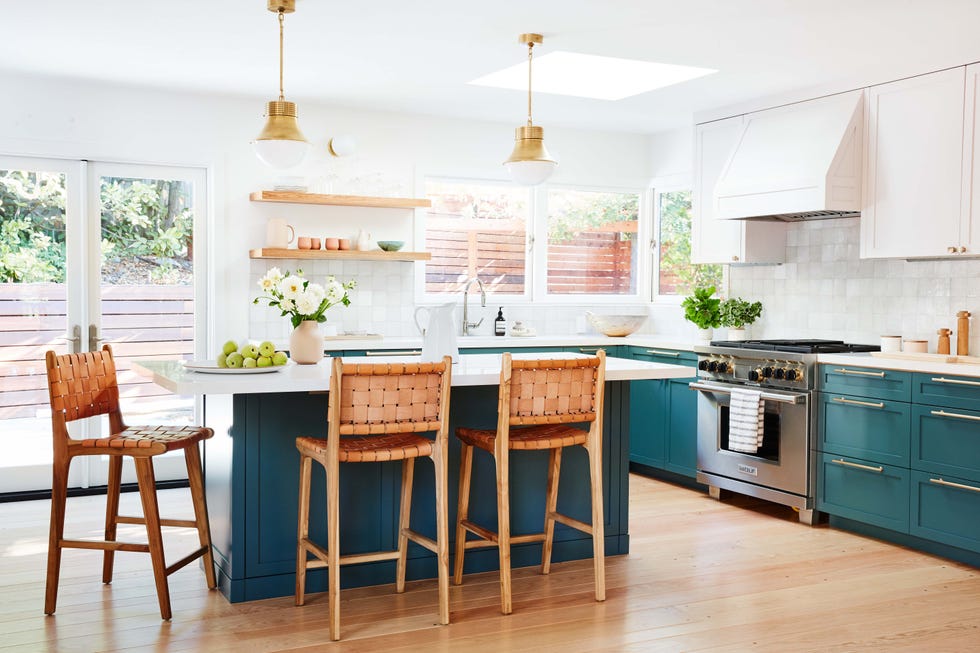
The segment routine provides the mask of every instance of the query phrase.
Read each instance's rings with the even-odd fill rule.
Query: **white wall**
[[[0,80],[6,101],[0,104],[0,153],[207,167],[212,180],[214,306],[216,339],[285,335],[287,322],[266,309],[251,307],[255,280],[268,266],[266,261],[248,261],[248,249],[262,246],[268,217],[286,217],[302,234],[350,236],[363,226],[375,237],[412,240],[412,213],[252,203],[247,199],[250,191],[271,188],[280,174],[263,166],[252,153],[250,142],[262,127],[265,98],[225,97],[0,74]],[[372,177],[374,185],[416,194],[418,181],[425,174],[505,178],[502,162],[511,150],[514,128],[521,123],[521,107],[515,107],[513,123],[488,123],[325,106],[290,97],[299,104],[300,125],[317,152],[300,173],[317,182],[335,173],[334,192],[368,189],[352,187],[351,177]],[[647,136],[547,128],[547,116],[540,116],[550,149],[561,161],[554,183],[646,187],[650,177],[650,144]],[[317,262],[308,272],[358,277],[360,298],[344,317],[342,328],[368,328],[392,335],[412,334],[412,263]],[[539,330],[574,333],[582,307],[543,310],[540,306],[527,306],[504,312],[512,319],[540,320]],[[358,153],[353,160],[331,159],[324,150],[330,135],[351,134],[358,140]],[[294,269],[296,261],[277,262]]]

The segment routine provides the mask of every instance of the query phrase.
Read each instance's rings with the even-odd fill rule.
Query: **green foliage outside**
[[[716,328],[722,325],[720,307],[721,299],[713,296],[716,290],[714,286],[696,288],[691,296],[686,297],[681,305],[684,310],[685,319],[695,324],[699,329]]]
[[[594,231],[615,223],[627,222],[638,223],[639,195],[632,193],[595,192],[562,190],[550,193],[548,198],[549,220],[549,242],[558,244],[575,240],[581,232]],[[635,236],[635,231],[623,231],[621,236],[623,240],[630,240]]]
[[[193,218],[190,205],[191,190],[189,183],[176,181],[102,178],[100,196],[103,209],[101,250],[104,264],[114,260],[122,266],[130,265],[134,257],[162,272],[175,267],[189,268]],[[66,189],[63,175],[0,169],[0,282],[65,282],[65,218]]]
[[[722,265],[696,265],[690,263],[692,250],[691,191],[685,191],[660,193],[660,274],[661,284],[660,293],[681,295],[690,293],[695,287],[716,286],[722,282]],[[667,278],[674,281],[673,288],[666,288],[664,282]]]

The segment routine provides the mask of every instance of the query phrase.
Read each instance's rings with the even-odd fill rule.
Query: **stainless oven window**
[[[763,441],[762,445],[755,454],[740,452],[744,455],[762,458],[775,462],[779,462],[780,446],[780,431],[781,421],[779,411],[771,408],[767,404],[763,419]],[[719,449],[729,450],[729,423],[730,409],[726,402],[719,406]]]

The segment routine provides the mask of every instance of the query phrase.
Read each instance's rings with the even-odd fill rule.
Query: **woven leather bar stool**
[[[44,613],[53,614],[56,608],[62,548],[104,549],[102,581],[108,585],[112,580],[115,551],[136,551],[150,554],[161,616],[166,621],[172,617],[167,576],[202,557],[208,588],[216,587],[209,526],[198,443],[214,435],[210,428],[191,426],[126,426],[120,411],[117,378],[111,347],[107,343],[101,351],[57,356],[52,350],[45,353],[50,400],[54,449],[51,515]],[[109,456],[106,518],[104,540],[98,541],[64,539],[68,475],[71,462],[77,456]],[[161,519],[159,514],[152,457],[181,448],[184,452],[195,516],[193,520]],[[165,561],[161,526],[187,527],[198,530],[200,548],[169,566]],[[123,456],[134,459],[143,511],[142,518],[118,515]],[[110,434],[103,438],[73,439],[68,433],[67,422],[102,415],[108,415]],[[148,544],[116,541],[117,524],[145,524]]]
[[[396,559],[396,591],[400,593],[405,589],[408,541],[414,541],[437,555],[440,624],[449,624],[449,560],[447,484],[448,418],[451,369],[451,359],[447,356],[439,363],[344,364],[340,358],[334,358],[328,398],[328,438],[298,437],[295,442],[301,456],[295,605],[304,605],[306,569],[328,568],[328,609],[330,638],[340,639],[339,598],[341,565]],[[401,494],[397,550],[340,556],[339,463],[376,462],[402,460]],[[415,457],[431,457],[435,469],[436,540],[409,529]],[[325,548],[309,538],[311,465],[314,459],[324,467],[326,474],[327,542]],[[420,434],[430,431],[436,433],[433,440]]]
[[[498,404],[498,424],[495,431],[457,427],[456,434],[462,443],[454,564],[454,583],[462,583],[464,556],[466,549],[498,546],[500,571],[501,613],[512,613],[510,544],[543,541],[541,573],[549,574],[555,521],[591,535],[593,539],[595,594],[596,601],[605,601],[603,499],[602,494],[602,422],[605,352],[599,349],[595,358],[513,360],[510,353],[503,353]],[[543,533],[511,535],[509,473],[511,450],[550,450]],[[558,485],[563,447],[582,445],[589,454],[592,523],[588,524],[557,512]],[[492,454],[495,463],[498,528],[495,532],[468,519],[474,446]],[[571,425],[588,422],[588,431]],[[467,540],[467,532],[476,535],[478,539]]]

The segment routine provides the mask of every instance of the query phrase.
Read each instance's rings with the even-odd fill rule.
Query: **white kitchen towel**
[[[732,451],[755,454],[762,445],[764,429],[764,404],[761,391],[735,388],[731,392],[729,423],[729,430],[728,449]]]

